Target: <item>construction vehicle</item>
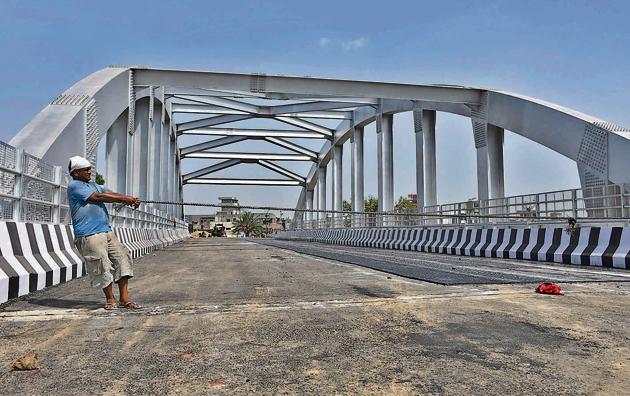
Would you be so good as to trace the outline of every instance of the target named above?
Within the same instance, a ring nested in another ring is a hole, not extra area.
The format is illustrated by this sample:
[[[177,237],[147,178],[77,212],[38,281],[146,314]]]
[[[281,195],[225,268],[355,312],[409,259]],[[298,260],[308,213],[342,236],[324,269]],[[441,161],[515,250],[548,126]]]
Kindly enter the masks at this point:
[[[225,228],[223,224],[216,224],[213,228],[211,233],[213,237],[226,237],[226,232]]]

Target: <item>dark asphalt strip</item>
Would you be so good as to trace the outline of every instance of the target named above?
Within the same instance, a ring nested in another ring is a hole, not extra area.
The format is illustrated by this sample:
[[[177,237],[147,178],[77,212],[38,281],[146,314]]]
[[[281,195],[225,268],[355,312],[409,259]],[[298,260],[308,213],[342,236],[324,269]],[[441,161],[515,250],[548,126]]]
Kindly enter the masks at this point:
[[[555,282],[591,282],[630,281],[628,277],[615,276],[609,272],[603,270],[601,276],[592,273],[560,272],[557,267],[550,265],[549,271],[529,275],[521,273],[508,273],[511,268],[520,271],[532,269],[525,266],[518,268],[518,262],[507,261],[503,267],[496,259],[479,261],[470,264],[470,258],[466,258],[463,263],[456,262],[453,256],[432,255],[430,262],[410,257],[415,252],[408,252],[378,249],[350,248],[312,243],[272,240],[252,240],[263,245],[290,250],[303,254],[353,264],[404,277],[442,285],[487,284],[505,284]],[[374,254],[375,252],[388,253],[387,255]]]

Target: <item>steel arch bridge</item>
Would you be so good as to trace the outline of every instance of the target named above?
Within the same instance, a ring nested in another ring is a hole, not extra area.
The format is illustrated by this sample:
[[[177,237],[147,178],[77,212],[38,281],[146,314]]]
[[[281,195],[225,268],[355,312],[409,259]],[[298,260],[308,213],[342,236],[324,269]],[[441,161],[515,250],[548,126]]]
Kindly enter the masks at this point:
[[[377,138],[379,210],[388,211],[394,208],[393,141],[393,114],[413,111],[416,148],[416,173],[418,208],[437,204],[435,129],[437,112],[446,112],[470,118],[476,153],[478,199],[504,197],[503,146],[504,130],[509,130],[576,161],[582,188],[630,183],[630,130],[585,114],[537,99],[501,91],[450,85],[421,85],[268,75],[156,69],[141,67],[113,66],[98,71],[81,80],[56,98],[19,132],[10,143],[50,163],[65,167],[70,156],[82,154],[95,163],[99,141],[106,139],[106,177],[110,188],[150,200],[180,201],[184,184],[217,184],[302,186],[296,208],[326,209],[326,167],[332,163],[332,209],[341,211],[343,144],[351,141],[351,200],[354,211],[364,210],[364,127],[375,121]],[[213,178],[207,176],[242,163],[256,163],[280,175],[281,179],[239,179]],[[263,140],[287,150],[282,154],[268,152],[254,153],[216,151],[220,147],[252,139]],[[183,175],[180,162],[189,158],[221,161]],[[229,124],[250,119],[276,120],[277,128],[240,128]],[[278,161],[305,161],[313,163],[308,174],[299,174],[281,165]],[[214,139],[181,148],[177,138],[187,135],[209,136]],[[295,138],[318,139],[324,142],[318,152],[294,142]],[[196,119],[177,123],[174,119],[176,114],[196,115]],[[182,217],[181,207],[168,207],[169,214]],[[340,120],[336,127],[325,126],[321,120]]]

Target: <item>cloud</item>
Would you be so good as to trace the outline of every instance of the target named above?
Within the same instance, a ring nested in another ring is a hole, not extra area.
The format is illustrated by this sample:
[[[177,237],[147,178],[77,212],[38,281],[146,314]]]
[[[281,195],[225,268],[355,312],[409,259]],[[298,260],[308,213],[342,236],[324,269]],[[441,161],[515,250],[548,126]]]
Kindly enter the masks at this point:
[[[342,49],[347,50],[353,50],[362,48],[366,45],[366,41],[365,37],[360,37],[355,39],[349,40],[344,40],[340,42]]]
[[[335,48],[339,48],[345,51],[350,51],[359,49],[365,47],[367,44],[367,39],[363,36],[353,39],[348,39],[344,40],[338,39],[331,39],[327,37],[323,37],[319,38],[318,43],[321,48],[325,48],[334,46]]]

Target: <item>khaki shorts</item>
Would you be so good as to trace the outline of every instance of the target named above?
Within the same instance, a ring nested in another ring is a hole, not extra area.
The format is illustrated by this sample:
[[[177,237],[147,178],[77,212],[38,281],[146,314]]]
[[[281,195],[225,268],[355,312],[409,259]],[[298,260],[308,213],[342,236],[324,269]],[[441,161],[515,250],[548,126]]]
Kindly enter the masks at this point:
[[[85,237],[79,237],[74,241],[79,251],[84,257],[86,264],[86,269],[93,287],[105,288],[113,282],[117,282],[123,277],[133,277],[132,258],[127,248],[121,244],[113,231],[105,233],[100,233]]]

